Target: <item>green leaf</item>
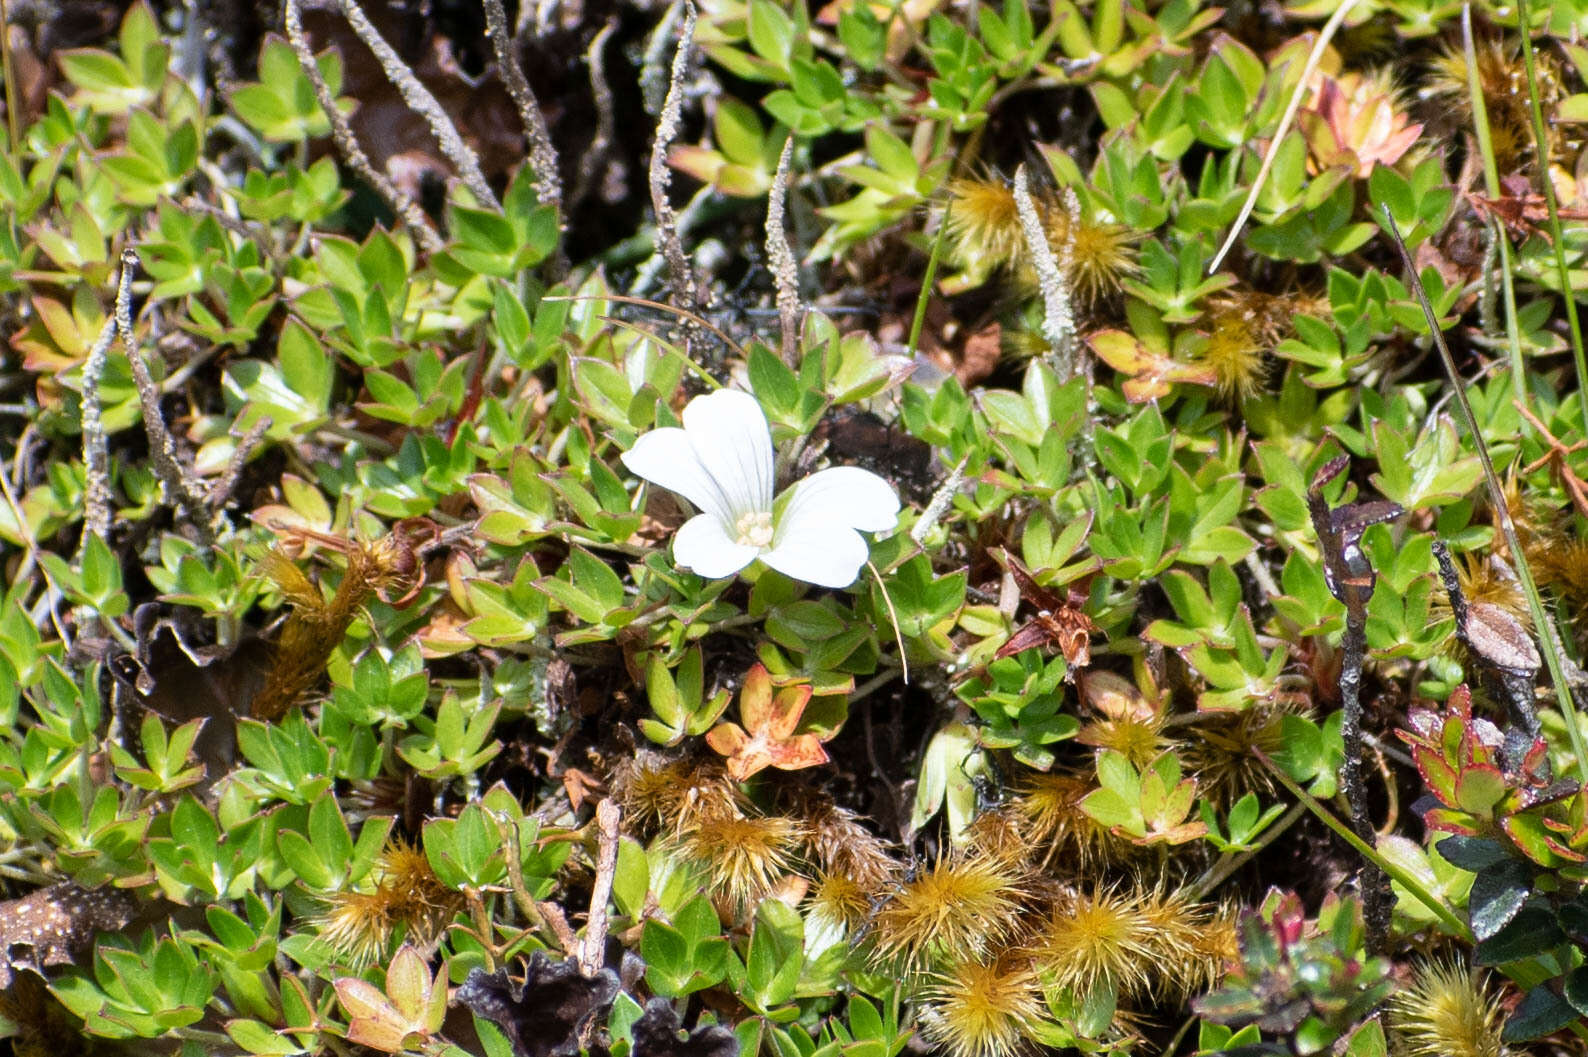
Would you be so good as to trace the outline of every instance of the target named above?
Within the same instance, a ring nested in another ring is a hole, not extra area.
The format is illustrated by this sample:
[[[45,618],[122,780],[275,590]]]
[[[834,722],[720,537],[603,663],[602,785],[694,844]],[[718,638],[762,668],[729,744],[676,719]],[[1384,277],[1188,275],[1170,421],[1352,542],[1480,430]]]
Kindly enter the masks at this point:
[[[323,414],[329,407],[333,377],[332,364],[315,335],[298,319],[289,317],[282,330],[277,349],[283,379],[292,390],[303,398],[310,407]]]
[[[1469,910],[1474,934],[1479,941],[1491,939],[1516,916],[1530,895],[1533,887],[1533,871],[1520,860],[1507,859],[1481,870],[1473,881],[1469,897]]]
[[[1474,962],[1480,965],[1497,965],[1532,957],[1563,942],[1566,938],[1551,911],[1539,906],[1524,906],[1497,934],[1477,945]]]
[[[1535,987],[1527,993],[1508,1019],[1501,1033],[1502,1042],[1519,1043],[1533,1040],[1552,1034],[1576,1020],[1579,1013],[1546,983]]]

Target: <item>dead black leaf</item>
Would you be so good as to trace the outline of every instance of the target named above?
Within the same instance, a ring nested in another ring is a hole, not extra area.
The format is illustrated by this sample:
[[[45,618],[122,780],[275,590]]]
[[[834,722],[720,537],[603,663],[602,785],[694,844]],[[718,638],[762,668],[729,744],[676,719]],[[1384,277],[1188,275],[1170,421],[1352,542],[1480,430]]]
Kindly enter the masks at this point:
[[[0,990],[11,986],[17,968],[41,970],[48,966],[71,964],[90,945],[97,932],[121,930],[133,917],[137,906],[131,894],[114,888],[86,889],[71,881],[54,884],[17,899],[0,902]]]
[[[1360,548],[1361,536],[1372,525],[1393,520],[1406,512],[1399,504],[1386,500],[1367,501],[1330,508],[1322,494],[1323,487],[1347,468],[1350,458],[1341,455],[1320,469],[1308,493],[1308,506],[1320,544],[1326,582],[1330,592],[1360,619],[1365,617],[1365,609],[1377,577]]]
[[[646,1005],[645,1013],[632,1027],[632,1057],[737,1057],[740,1050],[738,1039],[729,1029],[716,1024],[697,1027],[686,1034],[682,1031],[677,1015],[670,1001],[660,997],[653,997]]]
[[[522,983],[514,983],[505,968],[490,974],[475,968],[456,992],[457,1002],[501,1029],[511,1043],[515,1057],[573,1057],[580,1052],[580,1032],[610,1006],[620,987],[616,973],[605,968],[589,979],[581,975],[575,961],[552,962],[542,951],[532,954]]]

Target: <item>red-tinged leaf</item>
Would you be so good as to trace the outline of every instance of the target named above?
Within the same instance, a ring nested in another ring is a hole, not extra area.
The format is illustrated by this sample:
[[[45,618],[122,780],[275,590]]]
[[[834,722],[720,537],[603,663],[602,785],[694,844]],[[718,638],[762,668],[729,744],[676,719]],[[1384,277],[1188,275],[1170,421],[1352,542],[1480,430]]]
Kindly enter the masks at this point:
[[[386,989],[388,995],[394,1007],[411,1023],[421,1023],[431,998],[433,987],[433,979],[423,960],[413,947],[405,944],[393,959],[387,971]]]
[[[1425,784],[1433,795],[1448,807],[1455,806],[1457,777],[1455,770],[1444,760],[1430,751],[1422,749],[1413,749],[1414,760]]]
[[[1504,775],[1496,768],[1485,766],[1474,766],[1464,770],[1457,775],[1455,789],[1455,802],[1457,806],[1471,813],[1486,817],[1491,815],[1496,805],[1502,801],[1509,790]]]
[[[736,757],[743,753],[751,740],[749,735],[735,723],[725,722],[717,725],[706,734],[706,741],[713,750],[726,757]]]
[[[799,724],[814,691],[810,685],[799,685],[780,690],[773,699],[772,708],[766,716],[764,724],[769,734],[780,739],[791,737]]]
[[[727,772],[736,780],[743,781],[769,766],[785,770],[796,770],[827,763],[829,758],[821,743],[823,739],[814,733],[795,734],[814,692],[809,684],[790,685],[773,694],[770,677],[764,666],[757,664],[747,675],[740,697],[740,716],[743,726],[725,721],[707,733],[707,744],[726,757]]]
[[[774,691],[772,678],[768,670],[763,664],[757,663],[747,672],[739,696],[739,709],[747,727],[753,728],[764,724],[766,715],[770,708]]]
[[[1129,403],[1145,403],[1168,395],[1174,383],[1187,383],[1213,387],[1217,385],[1217,374],[1211,366],[1201,363],[1178,361],[1169,356],[1151,351],[1130,335],[1122,331],[1110,330],[1091,335],[1088,340],[1099,357],[1118,371],[1128,376],[1121,389]]]
[[[1003,556],[1006,565],[1024,601],[1036,607],[1039,611],[1054,612],[1064,607],[1065,603],[1056,593],[1036,582],[1026,567],[1005,549]]]
[[[1146,837],[1136,839],[1134,843],[1142,845],[1157,843],[1180,844],[1206,836],[1207,828],[1204,822],[1197,821],[1182,824],[1168,829],[1151,831]]]
[[[1032,648],[1045,644],[1048,640],[1048,632],[1034,621],[1019,627],[995,654],[995,659],[1001,659],[1018,654]]]
[[[669,165],[706,184],[713,184],[726,164],[726,159],[718,152],[696,146],[676,145],[670,148],[667,160]]]
[[[1080,608],[1085,599],[1084,593],[1072,590],[1070,598],[1062,599],[1053,591],[1039,584],[1025,567],[1007,551],[1002,551],[1002,558],[1017,586],[1022,600],[1037,610],[1036,615],[1014,633],[995,655],[995,659],[1002,659],[1041,645],[1049,646],[1060,651],[1071,669],[1083,668],[1090,664],[1090,637],[1097,629],[1095,623]]]
[[[1544,828],[1539,817],[1528,812],[1509,816],[1501,820],[1501,827],[1514,843],[1534,862],[1546,867],[1555,868],[1570,862],[1582,862],[1585,858],[1580,854],[1562,846]]]
[[[1424,823],[1428,828],[1464,836],[1480,836],[1480,830],[1473,822],[1472,816],[1467,813],[1447,808],[1435,808],[1424,813],[1423,818]]]
[[[397,1053],[404,1049],[404,1040],[413,1029],[411,1022],[395,1008],[382,991],[363,980],[353,977],[343,977],[334,981],[333,986],[343,1007],[351,1015],[347,1038],[351,1041],[386,1053]]]

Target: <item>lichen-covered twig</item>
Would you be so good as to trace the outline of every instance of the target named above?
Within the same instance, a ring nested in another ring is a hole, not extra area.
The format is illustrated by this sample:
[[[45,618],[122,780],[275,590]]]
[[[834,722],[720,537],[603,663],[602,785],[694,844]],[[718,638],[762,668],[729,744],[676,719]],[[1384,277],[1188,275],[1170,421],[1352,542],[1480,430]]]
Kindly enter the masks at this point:
[[[1053,350],[1053,364],[1060,383],[1067,381],[1074,373],[1076,330],[1068,282],[1068,274],[1063,262],[1056,258],[1049,243],[1045,227],[1031,194],[1024,165],[1015,172],[1013,194],[1022,231],[1043,297],[1044,307],[1043,333]],[[1072,189],[1065,200],[1072,217],[1066,231],[1074,232],[1078,203]],[[1067,236],[1065,252],[1069,252],[1068,240],[1073,236]]]
[[[934,492],[920,518],[910,531],[910,537],[917,546],[923,546],[926,538],[933,530],[948,508],[965,479],[964,471],[970,457],[968,452],[958,463]]]
[[[439,252],[446,244],[421,208],[385,175],[376,170],[358,142],[346,117],[338,108],[333,95],[321,74],[302,30],[299,0],[284,0],[284,19],[287,38],[315,92],[319,104],[331,125],[333,142],[342,158],[376,193],[399,220],[410,230],[427,253]]]
[[[107,321],[90,349],[82,371],[81,418],[86,476],[84,505],[85,513],[82,540],[84,545],[92,534],[108,539],[111,523],[111,494],[107,438],[103,429],[100,385],[109,351],[118,329],[114,313]],[[118,302],[130,283],[130,277],[124,267],[118,290]]]
[[[237,484],[246,461],[261,442],[274,422],[269,416],[262,416],[240,437],[225,470],[210,488],[208,496],[209,506],[218,512],[229,500]]]
[[[785,207],[794,142],[792,135],[785,142],[771,187],[766,221],[765,246],[776,289],[776,303],[780,321],[782,358],[791,367],[798,368],[798,336],[802,306],[799,298],[797,265],[785,231]]]
[[[408,105],[426,121],[443,152],[455,168],[463,183],[483,207],[499,211],[500,204],[479,166],[478,159],[466,145],[445,112],[435,98],[378,32],[355,0],[340,0],[341,10],[353,30],[372,52],[388,78]]]
[[[669,44],[678,35],[677,31],[684,9],[682,3],[672,3],[648,39],[642,56],[639,83],[642,95],[642,102],[646,112],[659,117],[664,103],[667,89],[671,80],[666,59]]]
[[[692,271],[678,232],[677,218],[668,196],[671,172],[667,164],[667,152],[679,132],[684,84],[689,68],[696,17],[694,6],[689,0],[684,0],[684,18],[679,44],[672,63],[668,89],[658,122],[649,163],[649,183],[653,207],[657,223],[657,241],[669,270],[672,300],[675,305],[685,311],[698,314],[701,302]],[[693,359],[695,340],[694,329],[686,326],[685,337],[686,353]]]
[[[490,38],[504,83],[519,112],[529,146],[529,163],[535,176],[539,201],[557,211],[561,223],[562,186],[558,168],[558,157],[542,112],[514,52],[515,37],[510,32],[501,0],[483,0],[486,23],[486,35]]]
[[[193,527],[204,547],[212,547],[215,539],[215,514],[209,506],[203,484],[181,461],[174,439],[164,421],[160,407],[160,390],[152,378],[134,337],[130,304],[130,276],[141,265],[136,251],[128,247],[121,254],[122,276],[121,290],[129,296],[118,294],[115,319],[139,395],[143,421],[155,473],[162,483],[167,499]]]
[[[1541,734],[1541,724],[1533,703],[1537,672],[1542,663],[1541,656],[1526,628],[1519,619],[1498,605],[1482,601],[1469,603],[1462,591],[1458,574],[1444,540],[1435,540],[1433,549],[1455,622],[1455,632],[1459,641],[1465,646],[1472,662],[1497,685],[1509,711],[1511,724],[1506,733],[1506,767],[1519,771],[1528,752]]]

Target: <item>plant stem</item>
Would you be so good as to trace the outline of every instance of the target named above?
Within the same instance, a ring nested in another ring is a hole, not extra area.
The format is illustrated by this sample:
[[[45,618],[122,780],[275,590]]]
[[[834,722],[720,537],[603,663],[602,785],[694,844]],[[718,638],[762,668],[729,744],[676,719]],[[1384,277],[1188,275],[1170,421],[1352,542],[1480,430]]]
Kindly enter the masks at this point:
[[[1345,752],[1340,772],[1340,782],[1350,807],[1352,827],[1364,845],[1376,846],[1376,832],[1370,816],[1361,772],[1362,748],[1360,685],[1366,647],[1365,630],[1365,614],[1349,607],[1342,645],[1342,665],[1339,682],[1344,718],[1341,731]],[[1362,879],[1364,899],[1364,918],[1371,946],[1380,952],[1386,947],[1393,903],[1387,875],[1370,860]]]
[[[1405,888],[1415,898],[1432,912],[1458,936],[1470,943],[1475,940],[1470,929],[1450,907],[1425,887],[1419,878],[1387,859],[1338,819],[1323,805],[1297,783],[1262,750],[1254,747],[1252,752],[1280,783],[1321,821],[1382,871]]]

